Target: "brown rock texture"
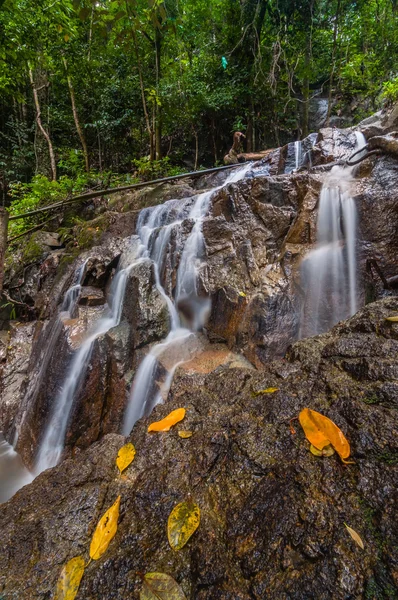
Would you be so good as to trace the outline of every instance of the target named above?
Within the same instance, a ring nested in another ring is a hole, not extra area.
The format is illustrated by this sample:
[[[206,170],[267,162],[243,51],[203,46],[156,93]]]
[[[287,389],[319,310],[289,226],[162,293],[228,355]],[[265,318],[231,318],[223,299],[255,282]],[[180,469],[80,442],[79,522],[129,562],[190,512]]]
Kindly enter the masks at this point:
[[[125,439],[117,435],[108,435],[88,449],[39,476],[0,509],[2,528],[2,549],[0,555],[0,590],[5,598],[52,598],[62,564],[80,553],[87,559],[91,535],[100,517],[120,493],[121,507],[118,531],[105,554],[86,568],[77,600],[138,599],[141,586],[140,573],[162,570],[178,580],[188,599],[305,599],[395,598],[398,584],[397,503],[398,464],[397,373],[398,326],[384,319],[398,312],[398,299],[387,298],[370,305],[326,334],[294,344],[284,361],[276,361],[261,371],[220,367],[209,373],[183,369],[177,373],[167,405],[157,407],[150,418],[139,423],[129,438],[137,449],[136,459],[120,478],[114,460]],[[349,438],[354,465],[343,465],[337,455],[322,459],[312,455],[300,425],[292,435],[289,423],[306,406],[329,416]],[[166,529],[168,516],[173,507],[190,495],[201,508],[201,526],[182,550],[175,552],[168,545]],[[162,418],[172,409],[186,407],[186,418],[168,433],[147,434],[148,422]],[[344,523],[356,530],[365,544],[362,551],[348,535]],[[192,430],[192,438],[180,439],[178,429]],[[255,394],[269,387],[279,388],[272,394]]]

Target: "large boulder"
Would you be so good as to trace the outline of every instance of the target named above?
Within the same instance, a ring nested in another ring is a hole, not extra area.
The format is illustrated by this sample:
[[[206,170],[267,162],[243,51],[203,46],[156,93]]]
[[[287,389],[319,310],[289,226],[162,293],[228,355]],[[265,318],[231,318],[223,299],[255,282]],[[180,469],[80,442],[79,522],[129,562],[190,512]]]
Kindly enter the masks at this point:
[[[188,598],[202,600],[297,599],[395,598],[398,585],[397,483],[398,479],[397,356],[398,328],[385,318],[398,312],[398,299],[389,297],[369,306],[325,335],[295,343],[285,360],[271,363],[261,371],[220,367],[211,372],[181,369],[177,374],[166,406],[158,405],[150,420],[162,419],[170,410],[183,406],[188,410],[184,421],[166,433],[147,434],[148,419],[138,423],[130,438],[137,450],[134,462],[120,478],[114,460],[125,439],[117,435],[108,435],[87,450],[44,473],[0,509],[3,541],[0,553],[0,588],[5,598],[52,598],[62,566],[72,557],[82,555],[87,562],[91,536],[99,519],[120,494],[121,507],[117,533],[103,556],[87,565],[76,599],[81,600],[138,598],[142,575],[149,571],[166,572],[177,580]],[[329,416],[342,430],[350,442],[352,464],[344,465],[337,454],[328,458],[313,457],[300,425],[288,424],[306,406]],[[171,550],[167,538],[167,519],[174,505],[190,497],[198,503],[202,514],[199,528],[181,551]],[[354,529],[363,540],[364,550],[351,538],[344,524]],[[178,429],[192,430],[192,438],[180,439]],[[272,394],[263,391],[270,387],[278,388]]]

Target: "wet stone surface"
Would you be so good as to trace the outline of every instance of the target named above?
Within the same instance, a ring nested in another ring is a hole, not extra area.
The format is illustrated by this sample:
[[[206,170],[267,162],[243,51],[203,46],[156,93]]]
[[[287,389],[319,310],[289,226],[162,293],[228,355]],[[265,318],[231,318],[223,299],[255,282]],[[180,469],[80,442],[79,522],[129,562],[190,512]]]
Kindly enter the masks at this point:
[[[398,584],[397,522],[398,438],[396,351],[398,327],[384,318],[398,312],[398,299],[388,297],[363,309],[354,318],[335,327],[330,333],[293,344],[285,360],[272,363],[261,371],[221,366],[209,373],[204,369],[181,368],[176,375],[167,404],[157,406],[151,418],[138,423],[129,439],[137,449],[136,459],[120,478],[114,460],[125,439],[117,435],[108,435],[88,449],[43,474],[0,509],[3,541],[0,557],[0,590],[5,599],[52,598],[60,569],[67,560],[81,553],[87,559],[90,539],[98,519],[120,493],[121,505],[118,532],[103,557],[87,566],[77,598],[81,600],[139,598],[140,572],[163,571],[177,579],[189,599],[320,599],[395,598]],[[350,442],[354,464],[344,466],[337,455],[321,459],[312,455],[300,426],[293,423],[297,433],[292,434],[288,422],[307,406],[328,416],[341,428]],[[176,553],[169,547],[166,532],[167,517],[174,506],[191,495],[201,508],[201,525],[186,546]],[[188,410],[185,420],[167,433],[147,434],[148,423],[183,405]],[[344,523],[357,530],[366,547],[362,551],[347,533]],[[363,368],[360,377],[347,364],[365,365],[373,355],[374,370]],[[192,430],[192,438],[180,439],[178,429]],[[279,388],[272,394],[254,394],[270,386]]]

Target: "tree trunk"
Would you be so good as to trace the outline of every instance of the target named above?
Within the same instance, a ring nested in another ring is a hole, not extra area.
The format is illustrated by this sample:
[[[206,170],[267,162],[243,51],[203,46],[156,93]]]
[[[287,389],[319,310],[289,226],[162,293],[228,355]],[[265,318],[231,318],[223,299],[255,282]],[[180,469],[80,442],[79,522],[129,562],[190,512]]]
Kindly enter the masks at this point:
[[[68,73],[67,66],[67,62],[64,56],[63,60],[67,77],[67,80],[71,99],[72,109],[74,119],[77,132],[82,146],[85,163],[86,172],[90,171],[88,151],[86,142],[84,134],[81,127],[76,106],[74,89],[70,75]]]
[[[328,105],[327,115],[326,119],[325,124],[328,128],[331,114],[332,102],[332,92],[333,82],[336,65],[337,38],[339,21],[340,11],[340,0],[337,0],[337,5],[336,9],[334,26],[333,39],[332,59],[331,64],[331,68],[329,82]]]
[[[4,207],[0,207],[0,296],[3,288],[4,274],[4,265],[5,257],[7,246],[7,239],[8,217],[8,211]]]
[[[162,121],[161,106],[159,102],[159,82],[161,75],[161,43],[162,41],[160,32],[157,27],[155,34],[155,50],[156,72],[156,94],[155,129],[155,148],[156,160],[160,160],[162,157],[162,150],[161,146],[162,136]]]
[[[195,139],[195,157],[194,170],[196,171],[198,167],[198,163],[199,147],[199,143],[198,134],[195,128],[193,128],[193,131]]]
[[[100,173],[102,173],[102,157],[101,142],[99,129],[97,127],[98,150],[99,166]]]
[[[132,30],[132,34],[137,62],[142,102],[145,119],[146,126],[149,138],[150,148],[150,160],[153,162],[154,158],[153,131],[150,123],[150,119],[147,107],[143,77],[142,73],[142,69],[137,42],[135,30],[133,25]]]
[[[49,134],[45,129],[42,123],[41,118],[41,112],[40,105],[37,88],[35,87],[32,69],[29,66],[29,76],[33,94],[36,111],[36,121],[39,128],[48,145],[52,175],[52,179],[56,182],[56,165],[55,156],[51,140]]]
[[[311,58],[311,38],[309,33],[306,41],[305,58],[305,73],[303,87],[303,101],[302,124],[302,138],[307,137],[309,132],[309,73]]]
[[[216,164],[218,160],[218,155],[216,137],[216,130],[215,125],[214,118],[212,118],[211,123],[211,128],[213,147],[214,158],[215,164]]]

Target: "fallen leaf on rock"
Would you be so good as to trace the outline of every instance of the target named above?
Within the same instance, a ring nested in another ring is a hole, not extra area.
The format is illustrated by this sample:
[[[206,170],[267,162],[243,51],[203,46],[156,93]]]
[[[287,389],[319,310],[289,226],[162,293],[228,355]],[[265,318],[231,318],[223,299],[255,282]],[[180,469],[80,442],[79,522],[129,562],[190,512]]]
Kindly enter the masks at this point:
[[[386,317],[386,319],[384,320],[391,322],[398,322],[398,316],[389,316],[391,317]]]
[[[146,574],[143,579],[143,586],[140,595],[140,600],[186,600],[186,597],[181,588],[172,577],[164,573],[151,572]]]
[[[275,391],[279,391],[279,388],[275,387],[270,387],[265,389],[256,391],[254,393],[255,396],[266,394],[271,394],[277,392]]]
[[[181,503],[174,507],[168,518],[168,526],[167,528],[169,544],[175,550],[180,550],[187,542],[198,527],[200,522],[200,510],[198,505],[190,499]]]
[[[345,523],[344,524],[348,532],[352,538],[357,544],[361,549],[364,549],[364,545],[362,540],[358,533],[353,529],[350,527]]]
[[[192,437],[193,433],[192,431],[188,431],[180,430],[178,433],[179,437],[186,439]]]
[[[325,446],[322,450],[318,450],[312,443],[310,446],[310,451],[313,455],[318,456],[322,456],[327,457],[332,456],[335,452],[335,451],[332,446],[332,445]]]
[[[150,424],[148,428],[148,432],[155,431],[169,431],[172,426],[184,419],[186,411],[185,408],[180,408],[173,411],[163,419],[159,421]]]
[[[84,573],[85,562],[82,556],[71,558],[64,566],[58,579],[56,591],[55,600],[74,600],[79,588],[82,577]]]
[[[118,453],[116,461],[116,464],[121,474],[128,466],[129,466],[134,459],[136,452],[134,445],[132,443],[128,443],[121,448]]]
[[[90,547],[90,557],[95,560],[99,559],[106,550],[117,531],[117,527],[119,514],[120,497],[119,495],[115,502],[106,512],[100,520],[93,535]]]
[[[350,455],[350,447],[349,443],[340,429],[328,418],[314,410],[304,408],[299,415],[299,421],[309,442],[317,449],[321,451],[331,444],[344,462]]]

